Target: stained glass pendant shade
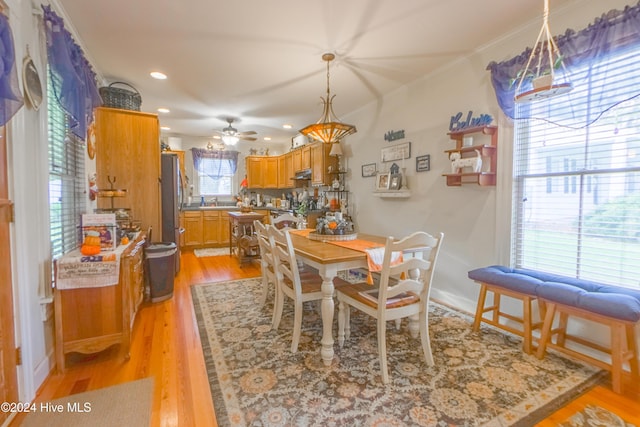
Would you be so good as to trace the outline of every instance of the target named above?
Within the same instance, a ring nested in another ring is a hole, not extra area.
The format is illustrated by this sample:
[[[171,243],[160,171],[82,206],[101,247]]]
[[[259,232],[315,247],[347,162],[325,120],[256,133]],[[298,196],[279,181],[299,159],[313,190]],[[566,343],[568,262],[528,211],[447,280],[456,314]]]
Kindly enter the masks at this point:
[[[332,143],[337,142],[346,136],[354,133],[357,131],[355,126],[341,122],[336,117],[332,108],[332,102],[335,95],[331,96],[329,82],[329,64],[336,56],[331,53],[326,53],[321,57],[327,64],[327,94],[326,98],[321,98],[323,102],[323,114],[319,120],[315,123],[307,126],[299,131],[304,135],[312,139],[326,143]]]

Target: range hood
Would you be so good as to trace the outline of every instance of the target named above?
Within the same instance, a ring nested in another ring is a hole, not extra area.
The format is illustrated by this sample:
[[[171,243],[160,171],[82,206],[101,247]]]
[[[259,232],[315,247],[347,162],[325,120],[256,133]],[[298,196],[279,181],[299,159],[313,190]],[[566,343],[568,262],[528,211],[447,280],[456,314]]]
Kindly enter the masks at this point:
[[[296,180],[310,180],[311,178],[312,173],[311,169],[302,169],[304,170],[300,170],[295,173],[294,178]]]

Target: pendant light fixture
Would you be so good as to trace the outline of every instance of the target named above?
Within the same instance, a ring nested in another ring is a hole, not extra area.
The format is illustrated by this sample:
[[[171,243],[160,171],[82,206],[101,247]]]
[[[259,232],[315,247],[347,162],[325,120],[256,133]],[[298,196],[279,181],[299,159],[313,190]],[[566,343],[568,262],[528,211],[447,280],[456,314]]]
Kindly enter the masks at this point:
[[[326,98],[321,98],[324,104],[322,117],[315,123],[307,126],[299,131],[304,135],[315,140],[321,141],[325,143],[334,143],[339,141],[344,137],[357,131],[355,126],[343,123],[336,118],[332,108],[332,101],[335,95],[331,96],[329,82],[330,78],[329,69],[329,64],[336,56],[332,53],[326,53],[321,57],[327,64],[327,94]]]
[[[549,16],[549,0],[544,0],[543,24],[533,48],[524,69],[519,72],[515,80],[516,88],[514,101],[517,103],[530,102],[568,93],[572,90],[572,86],[570,82],[557,82],[555,70],[562,68],[562,72],[566,77],[567,71],[562,60],[562,56],[551,34],[548,20]],[[524,82],[532,78],[533,89],[522,92],[520,92]],[[534,60],[537,52],[537,63],[533,65]],[[545,54],[547,58],[546,64],[544,60]]]

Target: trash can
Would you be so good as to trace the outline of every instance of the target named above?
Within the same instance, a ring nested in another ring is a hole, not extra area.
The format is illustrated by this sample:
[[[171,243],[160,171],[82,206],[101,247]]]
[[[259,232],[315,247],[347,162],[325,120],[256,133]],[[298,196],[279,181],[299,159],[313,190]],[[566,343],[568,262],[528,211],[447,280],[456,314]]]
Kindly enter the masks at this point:
[[[155,243],[151,244],[145,248],[145,255],[151,302],[159,302],[171,298],[173,294],[175,270],[175,258],[177,250],[176,244],[172,242],[164,242],[160,243]]]

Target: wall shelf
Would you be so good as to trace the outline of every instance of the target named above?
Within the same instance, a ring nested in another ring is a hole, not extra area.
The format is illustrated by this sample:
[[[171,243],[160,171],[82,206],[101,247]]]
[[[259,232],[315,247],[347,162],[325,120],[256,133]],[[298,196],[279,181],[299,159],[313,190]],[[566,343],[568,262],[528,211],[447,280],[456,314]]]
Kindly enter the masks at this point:
[[[408,198],[411,196],[411,192],[408,190],[392,190],[390,191],[374,191],[373,194],[378,197],[383,198]]]
[[[477,184],[481,186],[496,186],[497,152],[497,126],[479,126],[448,133],[451,139],[456,142],[456,147],[444,151],[449,156],[453,153],[460,153],[461,158],[469,158],[475,156],[474,152],[478,151],[482,159],[483,170],[478,172],[468,172],[465,167],[458,169],[458,173],[448,173],[442,174],[446,179],[447,186],[461,186],[464,184]],[[490,139],[490,144],[482,143],[477,144],[465,145],[465,137],[477,135],[481,138]]]

